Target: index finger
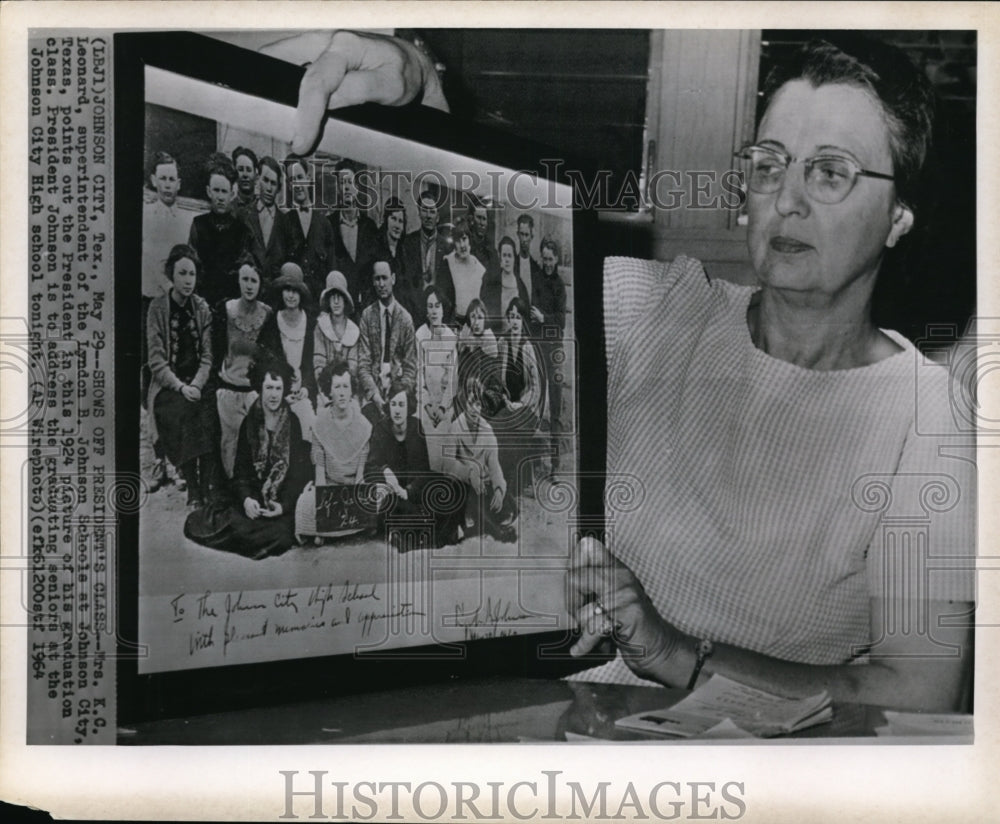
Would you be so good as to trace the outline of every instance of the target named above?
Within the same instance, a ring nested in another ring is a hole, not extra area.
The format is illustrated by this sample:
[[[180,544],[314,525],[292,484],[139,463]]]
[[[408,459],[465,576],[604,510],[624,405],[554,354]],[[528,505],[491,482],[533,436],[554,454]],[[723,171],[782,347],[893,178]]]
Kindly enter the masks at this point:
[[[327,50],[307,68],[300,85],[298,105],[295,117],[295,130],[292,142],[292,151],[301,154],[306,153],[316,141],[329,99],[331,94],[340,87],[348,70],[348,60],[343,52]]]
[[[613,558],[601,542],[595,538],[584,537],[572,548],[567,573],[567,603],[572,614],[588,602],[596,599],[600,600],[613,590],[613,579],[614,573]]]
[[[569,566],[574,569],[581,569],[585,567],[596,567],[610,565],[614,558],[599,539],[588,536],[581,538],[571,550]]]

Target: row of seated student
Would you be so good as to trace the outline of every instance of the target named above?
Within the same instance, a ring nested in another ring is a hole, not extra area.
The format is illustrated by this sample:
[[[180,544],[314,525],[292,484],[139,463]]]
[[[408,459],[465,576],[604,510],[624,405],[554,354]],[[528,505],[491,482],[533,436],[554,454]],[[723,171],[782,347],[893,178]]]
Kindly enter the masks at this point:
[[[150,303],[147,331],[151,378],[147,401],[153,439],[187,484],[190,505],[198,509],[237,482],[247,419],[258,420],[265,393],[251,378],[251,365],[265,360],[282,366],[282,403],[296,419],[297,432],[311,444],[317,484],[360,482],[370,439],[390,424],[400,391],[406,395],[407,416],[419,436],[427,471],[468,485],[470,502],[485,496],[486,526],[496,537],[511,541],[518,494],[531,494],[532,478],[546,449],[538,430],[545,410],[545,374],[532,340],[525,333],[528,308],[517,296],[507,306],[505,329],[498,338],[487,326],[485,309],[479,298],[471,300],[468,321],[458,335],[444,323],[448,300],[435,285],[424,289],[425,321],[415,333],[409,313],[392,299],[392,271],[387,261],[377,262],[373,282],[379,300],[363,311],[358,325],[345,316],[351,302],[342,272],[331,272],[319,303],[327,309],[317,318],[303,308],[312,298],[297,265],[289,262],[273,285],[281,295],[282,308],[275,312],[260,300],[261,277],[250,256],[239,265],[241,298],[221,301],[213,311],[195,291],[201,265],[196,251],[180,243],[167,258],[172,290]],[[315,492],[311,489],[296,507],[294,536],[315,533]],[[436,534],[454,540],[456,522],[440,522]],[[205,535],[205,527],[189,530],[196,540]]]

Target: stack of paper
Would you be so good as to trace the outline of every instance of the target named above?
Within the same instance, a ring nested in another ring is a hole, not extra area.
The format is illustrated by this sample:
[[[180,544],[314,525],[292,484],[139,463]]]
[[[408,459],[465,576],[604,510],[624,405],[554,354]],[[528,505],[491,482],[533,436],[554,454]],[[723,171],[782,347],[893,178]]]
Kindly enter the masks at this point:
[[[825,691],[804,699],[790,699],[744,685],[715,674],[709,681],[678,703],[666,709],[636,714],[617,720],[615,725],[626,729],[673,737],[767,737],[785,734],[829,721],[832,717],[830,697]]]
[[[948,736],[971,737],[973,733],[973,719],[972,715],[952,714],[938,714],[907,712],[883,711],[888,725],[874,729],[878,736]]]

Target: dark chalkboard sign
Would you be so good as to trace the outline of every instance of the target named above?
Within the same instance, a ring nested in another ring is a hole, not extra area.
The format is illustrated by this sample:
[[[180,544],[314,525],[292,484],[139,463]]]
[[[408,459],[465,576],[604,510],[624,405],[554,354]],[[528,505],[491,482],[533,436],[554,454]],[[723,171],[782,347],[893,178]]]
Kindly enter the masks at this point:
[[[355,486],[334,485],[328,486],[319,486],[315,488],[316,502],[316,526],[318,534],[327,535],[346,535],[375,527],[376,506],[372,491],[372,484],[363,484]]]

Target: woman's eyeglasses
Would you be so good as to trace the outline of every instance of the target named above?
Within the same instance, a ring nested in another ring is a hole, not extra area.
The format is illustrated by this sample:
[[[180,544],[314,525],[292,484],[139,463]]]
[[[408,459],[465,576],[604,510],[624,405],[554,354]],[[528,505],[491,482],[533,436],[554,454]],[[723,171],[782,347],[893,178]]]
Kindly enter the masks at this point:
[[[819,155],[799,161],[791,156],[774,148],[751,145],[741,149],[733,155],[745,161],[748,166],[746,177],[748,188],[757,194],[771,194],[778,191],[782,186],[788,167],[795,162],[800,162],[804,165],[806,194],[816,202],[831,205],[843,201],[853,189],[858,177],[863,176],[892,181],[894,176],[863,169],[852,159],[837,155]]]

